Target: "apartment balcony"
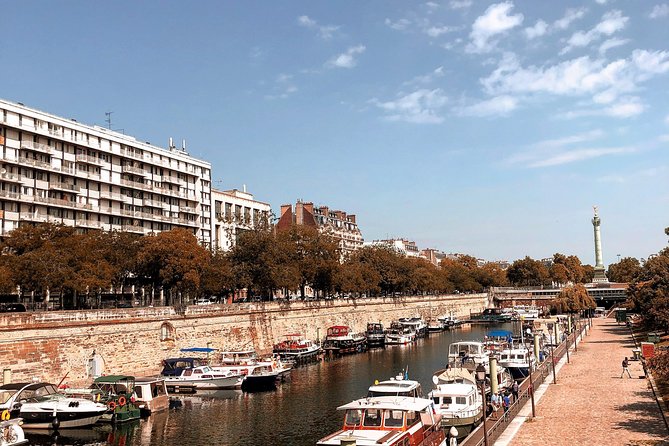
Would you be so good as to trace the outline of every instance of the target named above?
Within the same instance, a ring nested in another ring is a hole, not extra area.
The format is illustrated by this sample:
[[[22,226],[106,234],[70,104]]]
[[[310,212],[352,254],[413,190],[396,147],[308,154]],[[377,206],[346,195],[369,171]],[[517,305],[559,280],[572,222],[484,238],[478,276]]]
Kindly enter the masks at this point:
[[[198,222],[196,221],[192,221],[187,219],[181,218],[175,218],[177,219],[173,219],[177,224],[191,226],[198,226]]]
[[[138,189],[148,190],[152,190],[155,189],[151,185],[134,181],[123,179],[121,179],[121,183],[122,185]]]
[[[90,164],[100,166],[104,165],[106,162],[103,160],[99,158],[87,155],[88,154],[76,154],[75,158],[76,162],[81,163]]]
[[[161,182],[166,183],[172,184],[176,184],[178,185],[182,183],[184,181],[174,176],[169,175],[171,176],[161,176]]]
[[[180,212],[192,214],[198,214],[197,210],[195,208],[186,206],[180,206],[179,209]]]
[[[51,181],[48,185],[49,190],[57,190],[69,192],[78,193],[80,192],[80,187],[76,185],[67,183],[57,182]]]
[[[23,157],[19,157],[18,160],[20,164],[28,165],[34,167],[43,169],[52,170],[53,168],[50,162],[41,161],[41,160],[34,159]]]
[[[121,225],[122,231],[126,232],[139,233],[143,234],[145,229],[141,226],[131,225]]]
[[[59,223],[63,220],[49,215],[26,212],[21,212],[19,215],[19,219],[22,220],[38,222],[48,222]]]
[[[69,175],[73,175],[71,176],[77,175],[77,174],[76,170],[72,167],[62,167],[64,166],[57,167],[53,167],[52,165],[51,169],[52,171],[57,172],[63,173]]]
[[[98,172],[91,172],[79,170],[76,173],[77,176],[86,178],[91,179],[100,180],[102,175]]]
[[[100,198],[111,200],[122,201],[126,198],[126,196],[122,194],[114,192],[104,191],[100,191]]]
[[[10,173],[4,172],[6,173],[0,173],[0,180],[1,182],[14,183],[21,183],[21,178],[17,175]]]
[[[162,209],[165,203],[161,201],[154,200],[148,199],[144,199],[143,201],[143,205],[149,207],[157,208],[161,208]]]
[[[77,219],[75,223],[75,225],[79,227],[94,228],[100,229],[103,228],[103,223],[99,221],[93,220]]]
[[[21,141],[21,148],[24,149],[42,152],[43,153],[52,154],[56,151],[54,148],[45,144],[28,141]]]
[[[0,190],[0,197],[5,198],[22,201],[32,201],[26,199],[26,196],[22,196],[20,193],[12,191],[6,190]]]
[[[125,150],[120,150],[120,155],[126,157],[138,160],[144,160],[144,156],[143,154]]]
[[[92,204],[82,203],[61,199],[54,198],[50,197],[46,197],[35,195],[33,200],[37,203],[47,204],[49,205],[65,207],[81,209],[88,210],[92,210],[93,208]]]
[[[124,165],[125,166],[121,166],[121,172],[124,173],[132,174],[136,175],[145,176],[149,173],[143,168],[137,167],[136,166]]]

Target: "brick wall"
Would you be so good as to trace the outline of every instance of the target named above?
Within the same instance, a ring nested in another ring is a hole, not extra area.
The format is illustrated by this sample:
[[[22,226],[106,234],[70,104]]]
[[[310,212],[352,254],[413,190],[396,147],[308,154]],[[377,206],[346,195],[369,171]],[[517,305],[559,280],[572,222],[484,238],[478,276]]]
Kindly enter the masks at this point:
[[[298,332],[311,339],[323,338],[327,327],[334,325],[348,325],[358,331],[364,331],[368,322],[380,321],[386,325],[399,318],[419,315],[427,319],[452,312],[462,318],[467,318],[470,312],[478,312],[487,306],[488,298],[486,294],[292,302],[275,302],[187,307],[185,314],[177,314],[172,307],[86,311],[41,312],[18,314],[0,314],[0,365],[11,370],[13,382],[35,379],[57,383],[67,374],[66,381],[72,385],[83,385],[89,382],[86,365],[94,350],[104,361],[104,374],[156,375],[161,371],[161,359],[180,355],[179,349],[187,347],[212,347],[229,350],[253,348],[262,353],[271,351],[272,345],[286,334]],[[171,330],[169,339],[161,341],[161,328],[164,324]]]

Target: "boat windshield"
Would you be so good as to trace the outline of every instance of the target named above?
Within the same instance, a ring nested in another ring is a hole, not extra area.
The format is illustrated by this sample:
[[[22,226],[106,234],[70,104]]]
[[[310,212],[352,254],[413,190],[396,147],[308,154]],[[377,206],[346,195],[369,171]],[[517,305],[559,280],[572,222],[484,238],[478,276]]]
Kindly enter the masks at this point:
[[[400,410],[384,410],[384,425],[389,428],[398,427],[403,427],[403,418],[404,412]]]
[[[364,415],[363,426],[368,427],[377,427],[381,426],[382,420],[382,411],[378,409],[366,409]]]
[[[8,402],[16,393],[16,390],[0,390],[0,404],[4,404]]]
[[[348,410],[346,411],[345,420],[345,425],[350,427],[359,426],[362,418],[362,411],[360,410],[354,409],[356,410]]]

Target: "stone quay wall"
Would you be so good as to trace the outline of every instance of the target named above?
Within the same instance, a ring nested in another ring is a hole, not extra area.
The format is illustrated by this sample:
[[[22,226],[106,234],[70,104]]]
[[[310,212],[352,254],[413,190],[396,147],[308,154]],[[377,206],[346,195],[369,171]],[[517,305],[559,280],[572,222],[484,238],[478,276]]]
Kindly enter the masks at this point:
[[[62,379],[70,385],[87,385],[91,379],[88,375],[88,365],[95,352],[102,361],[102,374],[159,375],[162,360],[169,357],[184,356],[179,350],[187,347],[211,347],[223,350],[254,349],[262,354],[271,352],[272,345],[292,333],[299,333],[308,338],[323,340],[328,327],[335,325],[347,325],[356,331],[365,331],[367,322],[381,322],[386,326],[401,317],[421,315],[425,320],[452,313],[465,320],[471,312],[479,312],[489,305],[489,296],[485,294],[395,297],[363,299],[267,302],[225,305],[189,306],[179,313],[172,307],[75,311],[12,313],[0,314],[0,368],[11,371],[11,381],[18,382],[37,379],[58,384]]]

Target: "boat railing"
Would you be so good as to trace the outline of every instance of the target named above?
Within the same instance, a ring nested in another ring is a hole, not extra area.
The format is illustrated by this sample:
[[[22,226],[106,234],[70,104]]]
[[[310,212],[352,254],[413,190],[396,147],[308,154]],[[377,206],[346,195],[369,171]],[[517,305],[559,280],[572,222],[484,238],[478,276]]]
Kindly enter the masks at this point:
[[[471,409],[463,411],[451,412],[442,412],[441,414],[443,418],[448,419],[466,418],[473,417],[477,415],[481,412],[481,406],[476,409]]]

